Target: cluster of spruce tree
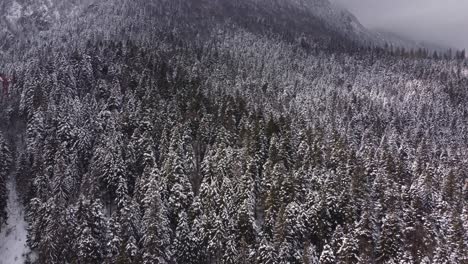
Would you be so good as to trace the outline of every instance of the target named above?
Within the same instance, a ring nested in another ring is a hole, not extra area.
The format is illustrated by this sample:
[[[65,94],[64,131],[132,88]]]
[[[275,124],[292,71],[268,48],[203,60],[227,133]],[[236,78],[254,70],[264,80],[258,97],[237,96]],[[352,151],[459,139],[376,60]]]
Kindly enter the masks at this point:
[[[323,35],[318,39],[305,29],[304,23],[276,17],[277,13],[248,8],[247,1],[214,1],[209,19],[197,18],[204,1],[170,1],[141,9],[140,1],[103,1],[100,8],[91,5],[85,18],[79,17],[51,33],[48,40],[37,38],[33,47],[17,46],[23,53],[13,52],[12,61],[3,65],[14,79],[9,96],[0,101],[0,129],[8,136],[0,137],[0,222],[5,219],[6,178],[9,172],[16,182],[27,211],[27,220],[30,225],[28,243],[39,256],[38,263],[457,263],[468,262],[468,189],[467,172],[468,66],[464,60],[440,59],[394,55],[390,50],[363,47],[338,35]],[[76,26],[87,20],[101,27]],[[121,14],[132,16],[116,23]],[[226,9],[230,19],[222,22]],[[321,23],[312,30],[322,32]],[[14,159],[14,171],[7,169]]]
[[[8,192],[7,187],[8,175],[12,165],[12,156],[7,143],[4,137],[0,131],[0,230],[6,222],[8,216],[6,211]]]

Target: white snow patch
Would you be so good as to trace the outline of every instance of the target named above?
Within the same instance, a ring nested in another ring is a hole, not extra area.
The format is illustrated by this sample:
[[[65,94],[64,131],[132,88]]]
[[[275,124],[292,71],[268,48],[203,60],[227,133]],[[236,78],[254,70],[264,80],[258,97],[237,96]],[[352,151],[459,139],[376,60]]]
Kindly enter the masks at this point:
[[[60,18],[60,13],[56,10],[55,9],[54,14],[55,19],[59,20]]]
[[[423,84],[421,80],[411,80],[406,83],[406,88],[412,88],[412,89],[416,88],[416,89],[422,86],[422,84]]]
[[[14,22],[18,20],[21,16],[22,14],[21,9],[22,11],[22,7],[18,2],[14,1],[8,10],[6,17],[10,22]]]
[[[468,68],[466,68],[462,70],[462,74],[464,77],[468,77]]]
[[[7,184],[7,187],[9,191],[7,206],[8,219],[6,225],[2,227],[0,235],[0,264],[9,264],[24,263],[27,260],[35,257],[31,255],[31,252],[26,242],[27,236],[27,224],[24,218],[24,210],[19,200],[16,190],[16,186],[13,179],[10,179]]]

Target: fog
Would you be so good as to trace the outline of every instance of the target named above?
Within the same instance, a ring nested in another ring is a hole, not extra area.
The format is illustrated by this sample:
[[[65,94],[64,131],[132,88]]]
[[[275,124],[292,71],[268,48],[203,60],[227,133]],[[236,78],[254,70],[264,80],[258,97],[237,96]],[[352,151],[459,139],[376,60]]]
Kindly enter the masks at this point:
[[[361,22],[365,26],[371,29],[378,29],[393,32],[413,39],[419,41],[425,41],[460,49],[468,49],[468,0],[330,0],[346,8],[354,14]]]

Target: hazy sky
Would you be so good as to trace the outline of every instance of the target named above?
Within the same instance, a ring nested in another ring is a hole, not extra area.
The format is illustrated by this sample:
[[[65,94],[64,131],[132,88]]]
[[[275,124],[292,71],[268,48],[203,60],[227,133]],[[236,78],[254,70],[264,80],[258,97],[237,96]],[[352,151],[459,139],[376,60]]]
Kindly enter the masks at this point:
[[[468,0],[330,0],[345,7],[358,17],[362,24],[369,28],[374,28],[383,29],[411,37],[416,40],[422,40],[429,41],[444,45],[448,45],[452,47],[468,49]]]

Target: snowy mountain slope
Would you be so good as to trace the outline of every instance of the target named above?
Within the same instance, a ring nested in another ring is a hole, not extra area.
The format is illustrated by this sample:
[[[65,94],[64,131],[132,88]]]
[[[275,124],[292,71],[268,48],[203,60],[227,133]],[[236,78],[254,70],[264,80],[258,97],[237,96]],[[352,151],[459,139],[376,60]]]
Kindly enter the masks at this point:
[[[344,34],[354,40],[359,42],[368,43],[380,44],[374,33],[365,28],[351,12],[336,5],[327,0],[294,0],[292,2],[301,7],[307,8],[314,15],[322,19],[332,28]]]
[[[277,23],[276,30],[284,26],[283,32],[291,31],[295,38],[302,35],[330,46],[330,39],[338,37],[363,45],[382,46],[387,44],[408,49],[425,48],[429,50],[443,51],[447,49],[431,44],[418,42],[389,32],[366,29],[354,15],[347,10],[326,0],[240,0],[236,1],[218,0],[175,0],[170,3],[164,0],[148,1],[130,1],[126,0],[108,1],[82,0],[40,0],[36,1],[26,0],[7,0],[1,4],[0,19],[0,50],[5,50],[15,43],[16,39],[46,31],[54,27],[58,28],[65,23],[72,28],[92,28],[94,23],[99,23],[103,32],[118,31],[117,27],[122,26],[122,18],[130,19],[130,16],[138,16],[153,11],[162,16],[172,9],[180,9],[181,18],[192,17],[197,17],[208,20],[216,17],[223,22],[234,22],[246,27],[257,27],[267,23]],[[107,18],[108,23],[96,20],[95,13]],[[138,14],[125,14],[128,9],[143,10]],[[141,31],[149,35],[148,28],[142,26]],[[70,26],[70,22],[80,17],[83,18]],[[147,19],[159,20],[158,16],[152,16]]]
[[[24,218],[24,211],[23,207],[19,201],[18,195],[16,191],[16,187],[13,179],[10,179],[7,184],[7,188],[9,191],[7,206],[8,220],[6,225],[1,229],[0,238],[0,264],[21,264],[32,257],[31,252],[26,242],[27,238],[27,224]]]
[[[49,29],[52,23],[59,18],[60,14],[53,2],[50,0],[26,1],[13,0],[4,2],[3,5],[4,14],[2,14],[2,18],[3,26],[6,26],[10,33],[14,34],[18,34],[23,31],[36,30],[43,31]]]
[[[69,19],[78,14],[80,7],[92,1],[86,0],[67,0],[63,1],[57,0],[5,0],[0,5],[0,50],[9,48],[16,40],[45,31],[49,30],[62,19],[63,20]]]
[[[288,13],[292,16],[288,19],[301,20],[305,23],[305,26],[313,27],[315,22],[306,19],[308,18],[314,18],[322,23],[325,27],[328,33],[337,33],[355,42],[367,45],[368,44],[382,44],[375,34],[364,27],[352,13],[334,4],[327,0],[278,0],[274,1],[262,0],[248,0],[244,2],[249,2],[257,7],[257,9],[268,9],[277,11],[279,13]],[[299,11],[299,14],[305,15],[305,17],[297,16]]]
[[[0,102],[0,128],[14,128],[26,144],[16,142],[18,191],[25,201],[28,212],[30,245],[38,255],[39,263],[319,263],[386,263],[466,263],[462,220],[468,219],[459,208],[468,187],[461,191],[468,166],[465,162],[468,103],[466,68],[457,61],[396,55],[379,49],[356,49],[355,38],[369,34],[349,13],[335,9],[327,1],[259,0],[103,0],[87,6],[64,1],[64,9],[51,4],[45,13],[52,14],[50,28],[41,31],[34,27],[18,38],[30,38],[32,44],[10,49],[20,55],[9,65],[17,80],[8,99]],[[0,252],[1,258],[26,250],[20,240],[4,235],[20,249]],[[13,204],[11,227],[24,225],[18,205]],[[23,12],[14,11],[5,17],[20,22]],[[70,7],[76,8],[71,18],[63,18]]]
[[[238,1],[216,0],[175,0],[170,3],[162,0],[152,1],[130,1],[126,0],[110,1],[80,0],[40,0],[36,1],[26,0],[8,0],[2,3],[3,14],[0,10],[0,49],[5,49],[13,45],[15,39],[23,38],[27,35],[34,35],[38,32],[47,31],[53,27],[59,27],[65,23],[73,28],[81,27],[88,28],[93,27],[94,14],[98,13],[110,21],[115,20],[112,24],[101,23],[102,30],[112,31],[109,27],[118,27],[121,23],[123,18],[128,19],[132,16],[138,16],[152,10],[161,15],[172,9],[177,9],[187,17],[198,17],[208,20],[216,17],[221,21],[227,22],[230,20],[247,27],[257,27],[262,24],[272,22],[284,27],[283,32],[290,31],[296,35],[304,35],[319,41],[328,41],[338,35],[346,39],[363,44],[382,44],[375,34],[363,27],[351,13],[332,4],[327,0],[277,0],[273,1],[259,0],[242,0]],[[77,17],[90,18],[80,20],[79,24],[69,25]],[[124,14],[131,9],[139,10],[139,14]],[[158,20],[158,16],[152,16],[148,19]],[[145,32],[148,28],[140,28]]]
[[[41,31],[48,30],[53,22],[58,18],[59,14],[52,2],[48,0],[28,1],[8,0],[2,3],[2,7],[3,13],[0,13],[0,48],[5,49],[11,46],[15,41],[17,39],[25,35],[30,32]]]

